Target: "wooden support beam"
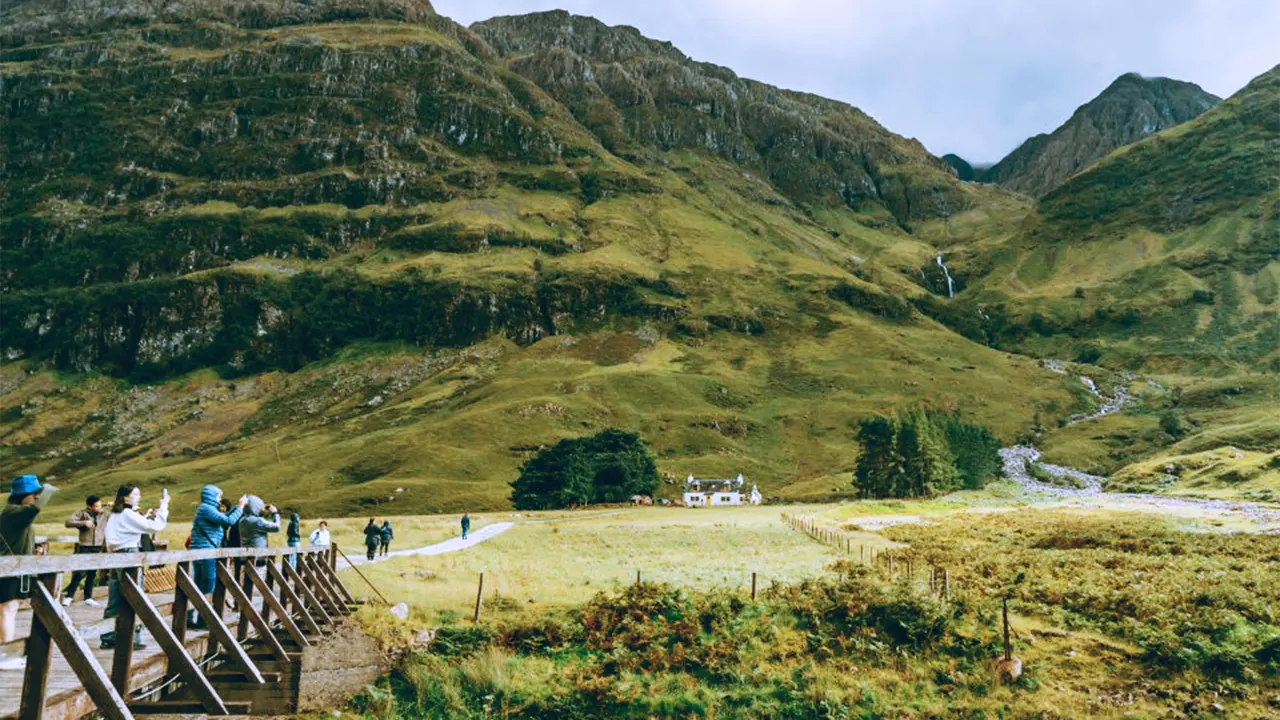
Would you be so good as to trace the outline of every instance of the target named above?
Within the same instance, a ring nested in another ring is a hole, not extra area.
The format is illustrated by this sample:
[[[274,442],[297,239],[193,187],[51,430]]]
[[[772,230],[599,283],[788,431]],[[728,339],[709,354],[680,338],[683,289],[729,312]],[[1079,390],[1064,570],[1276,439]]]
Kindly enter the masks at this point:
[[[225,585],[220,581],[215,583],[215,588],[213,593],[212,604],[214,614],[221,620],[226,607],[226,599],[227,591]],[[217,654],[217,637],[212,635],[208,639],[208,650],[209,654]],[[216,566],[221,565],[225,565],[225,559],[215,559],[215,577],[216,575]]]
[[[233,593],[232,597],[238,608],[240,604],[240,598],[243,597],[246,603],[251,604],[254,587],[244,574],[247,571],[252,572],[251,568],[246,566],[253,561],[246,562],[237,558],[233,563],[235,585],[241,589],[241,593],[237,594]],[[250,619],[246,613],[241,612],[236,638],[243,643],[248,637]],[[266,615],[261,615],[265,625],[269,626]]]
[[[322,571],[339,592],[342,597],[350,604],[357,604],[355,598],[346,587],[333,568],[321,564]],[[364,575],[355,564],[348,559],[348,564],[369,586],[383,601],[387,605],[392,605]]]
[[[322,634],[320,627],[307,610],[301,599],[296,593],[279,567],[273,562],[268,565],[268,573],[276,582],[285,601],[293,606],[298,618],[302,620],[302,625],[314,634]],[[288,565],[287,560],[283,564]]]
[[[19,720],[40,720],[44,712],[53,645],[52,634],[39,617],[33,617],[29,634],[26,643],[26,664],[20,702]],[[35,583],[46,589],[50,596],[55,597],[59,596],[56,573],[38,576]]]
[[[134,631],[136,626],[136,618],[134,608],[127,602],[119,602],[114,631],[115,641],[111,674],[112,684],[122,696],[128,696],[129,690],[130,668],[132,664]],[[122,588],[126,578],[136,582],[141,579],[141,567],[119,569],[117,579],[112,579]]]
[[[320,601],[312,591],[307,582],[295,567],[286,564],[283,569],[286,576],[292,580],[295,587],[307,604],[311,607],[313,616],[318,623],[333,628],[333,621]],[[302,565],[305,561],[300,558],[298,563]]]
[[[263,620],[267,620],[266,610],[270,607],[279,617],[281,623],[294,642],[303,648],[310,647],[310,643],[271,589],[264,578],[251,566],[248,570],[249,578],[263,596],[264,604]]]
[[[351,610],[347,603],[338,593],[321,569],[322,563],[310,562],[307,569],[312,579],[313,584],[317,587],[329,598],[332,605],[334,615],[349,615]]]
[[[189,606],[188,595],[175,583],[174,598],[172,605],[172,633],[181,645],[185,645],[188,618],[187,617]],[[189,571],[190,562],[181,562],[176,564],[175,574],[179,571]]]
[[[184,684],[189,687],[207,713],[217,715],[229,715],[226,705],[183,645],[164,621],[140,585],[130,577],[122,577],[120,589],[123,595],[166,654],[170,671],[176,669]]]
[[[263,676],[246,651],[236,640],[215,609],[195,585],[194,581],[185,568],[179,567],[175,577],[178,590],[189,598],[190,602],[209,630],[208,646],[213,647],[215,640],[223,646],[232,663],[252,681],[260,684],[264,682]]]
[[[58,600],[42,583],[37,583],[33,590],[31,601],[33,616],[49,633],[96,707],[96,712],[107,720],[133,720],[133,716],[127,707],[122,697],[116,690],[106,672],[97,661],[84,639],[76,632]]]
[[[242,620],[247,617],[249,622],[258,630],[260,640],[264,643],[274,658],[282,662],[289,662],[288,655],[263,618],[254,607],[244,591],[240,587],[225,566],[219,564],[217,571],[220,580],[226,586],[240,613]]]
[[[304,587],[307,587],[323,606],[331,621],[344,614],[342,605],[333,593],[332,588],[326,588],[320,581],[314,568],[314,561],[304,557],[300,562],[300,570],[294,570],[298,575],[304,579]]]

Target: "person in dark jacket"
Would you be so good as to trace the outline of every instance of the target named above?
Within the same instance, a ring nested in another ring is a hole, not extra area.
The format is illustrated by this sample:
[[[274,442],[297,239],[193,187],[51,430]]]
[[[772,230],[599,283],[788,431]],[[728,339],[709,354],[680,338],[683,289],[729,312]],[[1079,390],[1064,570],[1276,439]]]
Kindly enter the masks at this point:
[[[379,548],[382,556],[387,554],[391,542],[394,537],[392,525],[389,520],[385,520],[381,527],[381,532]]]
[[[201,500],[193,519],[189,547],[193,550],[217,549],[223,547],[227,529],[234,527],[240,520],[247,501],[247,496],[241,496],[235,508],[230,508],[229,503],[224,503],[221,489],[213,485],[205,485],[201,491]],[[216,588],[216,561],[212,559],[195,560],[192,564],[195,585],[205,595],[212,594]],[[203,625],[195,611],[191,609],[187,625],[197,630]]]
[[[105,520],[101,500],[97,495],[89,495],[86,499],[85,507],[77,511],[66,522],[64,526],[78,530],[79,535],[74,554],[96,554],[105,552]],[[64,591],[62,601],[63,606],[70,606],[78,586],[84,581],[84,603],[96,607],[100,605],[93,597],[97,576],[97,570],[74,572],[70,582]]]
[[[35,538],[33,525],[43,506],[56,490],[52,485],[42,485],[36,475],[19,475],[12,479],[8,502],[0,512],[0,556],[32,555],[35,551]],[[0,577],[0,648],[18,639],[16,621],[18,612],[19,600],[30,597],[32,577]],[[24,670],[26,658],[19,656],[0,658],[0,670]]]
[[[223,547],[230,548],[236,548],[241,547],[239,525],[238,521],[225,529]],[[232,506],[229,500],[224,497],[220,502],[218,508],[221,513],[228,514],[232,511]]]
[[[381,542],[382,532],[380,527],[376,524],[374,519],[370,519],[368,523],[364,529],[367,559],[370,561],[374,560]]]
[[[471,523],[469,516],[465,511],[461,521],[462,539],[466,541],[470,529]]]
[[[297,512],[292,513],[287,527],[286,538],[288,547],[293,548],[299,547],[301,543],[300,517]],[[289,561],[290,565],[296,568],[297,555],[289,555]]]

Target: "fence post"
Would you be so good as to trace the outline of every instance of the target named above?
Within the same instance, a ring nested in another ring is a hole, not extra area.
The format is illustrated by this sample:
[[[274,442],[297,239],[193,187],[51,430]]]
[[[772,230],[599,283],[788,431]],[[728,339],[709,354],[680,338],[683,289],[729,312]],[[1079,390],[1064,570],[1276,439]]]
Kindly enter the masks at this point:
[[[949,568],[948,570],[944,570],[944,578],[945,596],[947,601],[951,601],[951,588]]]
[[[477,595],[474,614],[473,618],[473,622],[478,622],[480,618],[481,612],[484,581],[484,574],[482,571],[479,575],[479,579]]]
[[[752,601],[755,601],[757,597],[757,573],[752,571],[751,597]]]

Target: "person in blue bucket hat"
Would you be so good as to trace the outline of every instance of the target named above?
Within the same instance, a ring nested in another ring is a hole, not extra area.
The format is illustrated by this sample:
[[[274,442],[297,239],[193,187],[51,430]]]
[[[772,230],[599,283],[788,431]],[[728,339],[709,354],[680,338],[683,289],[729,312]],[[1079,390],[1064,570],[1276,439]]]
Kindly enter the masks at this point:
[[[41,483],[37,475],[25,474],[12,477],[7,504],[0,511],[0,556],[31,555],[35,550],[35,538],[33,525],[43,506],[56,491],[53,486]],[[19,601],[31,596],[32,577],[9,577],[0,579],[0,647],[17,640],[16,623]],[[25,656],[8,657],[0,657],[0,670],[20,670],[25,668]]]

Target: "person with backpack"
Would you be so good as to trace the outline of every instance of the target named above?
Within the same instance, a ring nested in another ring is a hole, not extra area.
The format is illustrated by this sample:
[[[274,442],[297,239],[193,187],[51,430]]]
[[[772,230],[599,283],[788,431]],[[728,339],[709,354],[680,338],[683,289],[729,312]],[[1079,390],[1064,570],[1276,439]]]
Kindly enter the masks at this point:
[[[85,507],[77,511],[66,521],[65,526],[79,531],[78,541],[75,546],[74,554],[97,554],[105,551],[105,520],[101,500],[97,495],[90,495],[86,498]],[[97,608],[101,604],[92,597],[97,579],[97,570],[74,571],[63,594],[62,603],[65,607],[71,605],[76,591],[83,580],[84,586],[84,603]]]
[[[287,547],[296,548],[300,546],[301,540],[300,517],[297,512],[292,513],[287,527],[286,536]],[[289,555],[289,564],[296,569],[297,554]]]
[[[380,527],[376,525],[375,520],[371,518],[364,529],[367,560],[371,562],[375,559],[378,549],[381,543],[382,532]]]
[[[235,526],[241,518],[248,496],[241,496],[234,508],[223,504],[223,491],[215,485],[206,485],[201,490],[201,499],[193,520],[188,549],[195,550],[217,549],[223,546],[228,529]],[[205,559],[192,561],[193,581],[202,594],[210,595],[215,591],[217,583],[216,559]],[[193,608],[188,611],[188,627],[195,629],[205,629],[204,624]]]
[[[24,474],[12,478],[7,504],[0,511],[0,556],[31,555],[35,553],[35,537],[33,525],[43,506],[56,491],[53,486],[41,483],[36,475]],[[0,647],[17,640],[17,618],[20,600],[30,598],[33,580],[30,576],[0,578]],[[26,657],[0,658],[0,670],[25,670]]]
[[[162,489],[160,506],[154,512],[154,517],[145,516],[136,509],[141,501],[141,491],[137,486],[126,484],[119,488],[108,519],[105,531],[105,542],[108,553],[137,553],[141,551],[144,536],[158,533],[166,527],[170,499],[167,489]],[[123,570],[111,570],[108,601],[103,617],[108,619],[117,617],[122,600],[120,587],[123,576]],[[115,633],[113,629],[100,635],[100,649],[113,649],[117,641]],[[145,649],[146,645],[141,640],[141,623],[135,626],[133,645],[135,650]]]
[[[392,525],[389,520],[385,520],[381,527],[381,531],[379,549],[381,555],[386,557],[391,542],[394,537]]]

